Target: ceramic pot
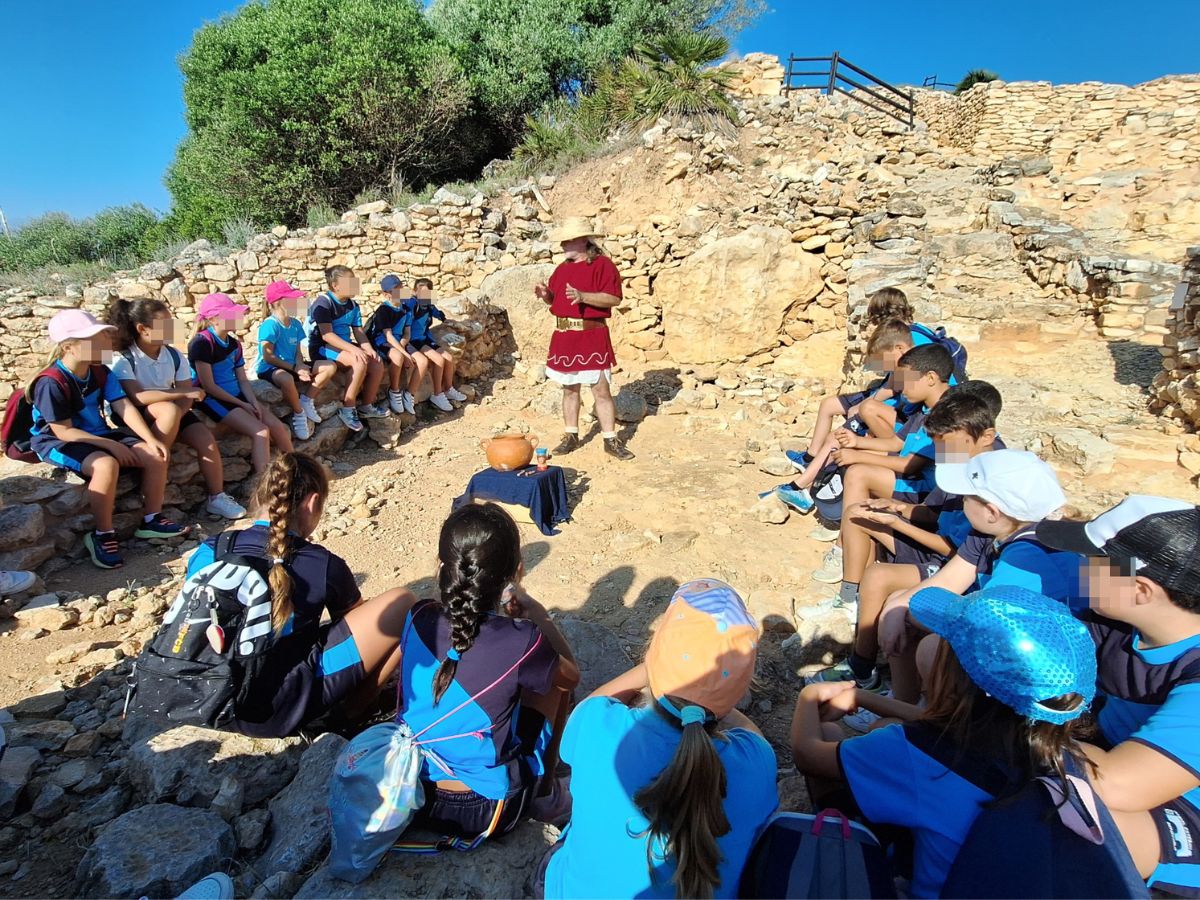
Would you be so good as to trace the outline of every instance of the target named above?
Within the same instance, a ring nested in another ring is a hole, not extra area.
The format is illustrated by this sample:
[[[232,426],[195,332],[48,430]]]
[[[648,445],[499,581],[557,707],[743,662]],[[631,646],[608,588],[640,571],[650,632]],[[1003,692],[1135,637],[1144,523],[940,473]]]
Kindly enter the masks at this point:
[[[536,435],[525,435],[511,431],[480,442],[481,448],[485,451],[487,459],[491,467],[499,471],[513,471],[528,466],[533,457],[537,439]]]

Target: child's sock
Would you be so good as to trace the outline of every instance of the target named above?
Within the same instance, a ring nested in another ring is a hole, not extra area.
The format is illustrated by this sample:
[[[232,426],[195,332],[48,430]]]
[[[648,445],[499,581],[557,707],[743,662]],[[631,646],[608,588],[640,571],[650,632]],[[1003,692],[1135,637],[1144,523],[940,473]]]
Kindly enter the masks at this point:
[[[806,464],[813,463],[815,457],[807,450],[802,453],[802,459]]]
[[[846,604],[857,604],[859,597],[859,584],[843,581],[839,593],[839,599]]]
[[[613,431],[612,432],[602,431],[601,436],[603,440],[609,440],[617,438],[617,432]]]
[[[856,652],[852,652],[847,661],[849,667],[852,671],[856,680],[865,681],[870,678],[875,668],[875,661],[858,655]]]
[[[579,427],[565,426],[564,429],[564,433],[569,434],[579,434]]]
[[[159,514],[159,512],[153,512],[155,513],[150,513],[143,516],[143,522],[148,523],[155,519]]]

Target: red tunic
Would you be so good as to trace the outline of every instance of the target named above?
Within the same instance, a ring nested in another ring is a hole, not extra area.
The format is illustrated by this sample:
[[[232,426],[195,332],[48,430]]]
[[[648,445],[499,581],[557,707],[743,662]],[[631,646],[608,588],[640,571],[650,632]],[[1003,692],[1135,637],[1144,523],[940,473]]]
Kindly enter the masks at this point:
[[[566,261],[558,265],[550,278],[548,286],[553,295],[550,311],[556,317],[583,319],[608,319],[611,315],[611,309],[594,307],[573,302],[567,297],[566,288],[571,286],[584,293],[604,293],[618,297],[622,296],[620,275],[614,263],[607,256],[600,256],[592,261]],[[551,338],[547,360],[547,367],[559,372],[568,373],[609,369],[615,365],[615,358],[607,326],[583,331],[554,331]]]

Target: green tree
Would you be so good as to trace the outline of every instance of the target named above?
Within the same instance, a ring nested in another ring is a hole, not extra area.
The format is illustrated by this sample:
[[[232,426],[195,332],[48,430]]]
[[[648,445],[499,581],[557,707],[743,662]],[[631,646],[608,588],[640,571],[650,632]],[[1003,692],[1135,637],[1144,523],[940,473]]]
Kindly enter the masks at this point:
[[[739,30],[764,10],[763,0],[434,0],[428,13],[433,24],[455,50],[469,75],[482,112],[503,131],[513,136],[523,130],[524,121],[555,97],[570,96],[591,89],[600,73],[610,69],[648,35],[703,29],[729,34]]]
[[[676,32],[639,47],[635,56],[616,71],[614,89],[617,107],[614,111],[624,123],[640,125],[649,124],[661,117],[691,122],[706,127],[735,118],[736,112],[726,93],[734,78],[733,73],[712,66],[729,53],[729,43],[723,36],[705,32]]]
[[[998,80],[999,76],[995,73],[989,70],[983,69],[975,69],[968,72],[958,83],[955,88],[953,93],[957,95],[962,94],[977,84],[989,82]]]
[[[325,201],[344,208],[363,188],[456,175],[478,162],[481,131],[470,124],[471,86],[454,55],[433,31],[418,0],[264,0],[200,29],[181,61],[189,132],[165,178],[175,201],[171,224],[182,237],[219,236],[222,223],[230,217],[301,224],[309,204]]]
[[[159,218],[153,211],[141,204],[107,208],[96,214],[91,223],[94,232],[96,258],[113,264],[132,265],[143,259],[142,244],[147,234],[157,227]]]

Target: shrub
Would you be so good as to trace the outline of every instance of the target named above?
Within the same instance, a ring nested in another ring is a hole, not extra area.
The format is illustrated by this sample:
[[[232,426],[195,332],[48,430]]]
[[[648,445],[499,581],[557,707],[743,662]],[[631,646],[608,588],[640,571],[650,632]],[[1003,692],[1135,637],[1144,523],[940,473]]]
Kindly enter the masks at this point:
[[[998,80],[999,76],[995,73],[989,70],[983,69],[975,69],[968,72],[958,83],[953,92],[956,95],[964,93],[977,84],[989,82]]]
[[[0,271],[10,271],[67,265],[82,262],[104,262],[112,266],[130,266],[143,259],[146,236],[160,225],[156,214],[141,204],[106,208],[91,218],[75,219],[63,212],[51,212],[32,220],[8,236],[0,235]]]
[[[306,211],[306,226],[310,228],[317,228],[327,225],[335,224],[340,221],[340,213],[327,203],[319,202],[309,206]]]

